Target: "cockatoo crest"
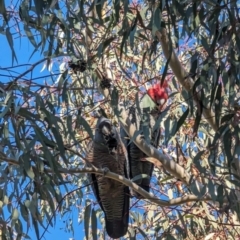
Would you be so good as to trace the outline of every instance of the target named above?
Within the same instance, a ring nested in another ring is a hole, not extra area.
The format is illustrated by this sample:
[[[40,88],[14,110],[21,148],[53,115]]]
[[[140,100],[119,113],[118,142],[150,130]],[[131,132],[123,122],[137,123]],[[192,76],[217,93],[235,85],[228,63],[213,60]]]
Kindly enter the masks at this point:
[[[168,95],[166,90],[167,86],[167,84],[168,83],[164,82],[163,86],[160,86],[160,84],[156,84],[151,88],[147,90],[147,93],[151,98],[154,102],[156,104],[160,107],[158,108],[161,109],[166,102],[168,98]]]

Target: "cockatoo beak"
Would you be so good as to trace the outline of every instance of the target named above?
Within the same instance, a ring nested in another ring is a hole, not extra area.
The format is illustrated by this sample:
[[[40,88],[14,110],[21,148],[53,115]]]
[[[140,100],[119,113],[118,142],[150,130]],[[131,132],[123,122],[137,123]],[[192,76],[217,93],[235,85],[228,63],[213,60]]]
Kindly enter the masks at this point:
[[[157,99],[157,104],[161,106],[165,104],[164,103],[167,101],[164,99],[159,99],[158,101]]]
[[[164,99],[160,99],[156,101],[158,102],[157,103],[159,111],[161,111],[164,106],[166,102],[166,100]]]

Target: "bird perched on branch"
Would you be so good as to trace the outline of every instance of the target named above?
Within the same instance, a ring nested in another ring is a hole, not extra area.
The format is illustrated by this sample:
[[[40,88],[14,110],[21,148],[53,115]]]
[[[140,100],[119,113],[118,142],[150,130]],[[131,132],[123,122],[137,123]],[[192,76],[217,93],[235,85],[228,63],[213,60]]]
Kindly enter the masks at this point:
[[[128,229],[129,213],[129,188],[121,183],[107,177],[95,174],[89,174],[90,179],[92,182],[92,188],[96,198],[101,208],[105,215],[106,230],[108,235],[112,238],[119,238],[125,235]],[[106,169],[112,172],[120,175],[126,177],[128,176],[128,170],[127,163],[124,152],[124,146],[116,129],[112,124],[108,118],[100,117],[97,123],[94,139],[90,142],[87,151],[86,158],[89,166],[91,164],[100,169]]]
[[[157,120],[161,113],[161,110],[168,98],[168,95],[166,89],[168,83],[164,83],[161,87],[158,83],[146,91],[148,92],[145,94],[133,104],[128,104],[127,108],[126,110],[130,119],[131,123],[136,125],[136,127],[140,132],[147,142],[157,148],[160,138],[160,126],[155,126]],[[153,164],[143,159],[147,157],[147,155],[139,149],[129,137],[122,126],[120,131],[122,140],[124,144],[127,149],[130,169],[130,178],[134,178],[134,182],[148,192],[150,187],[150,182],[153,170]],[[135,192],[131,193],[138,198],[142,198],[139,194]]]

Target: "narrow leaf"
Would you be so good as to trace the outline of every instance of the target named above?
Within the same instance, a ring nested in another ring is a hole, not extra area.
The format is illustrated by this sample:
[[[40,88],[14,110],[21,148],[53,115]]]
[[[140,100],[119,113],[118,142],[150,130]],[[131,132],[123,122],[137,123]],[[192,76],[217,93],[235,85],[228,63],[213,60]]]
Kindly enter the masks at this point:
[[[134,182],[144,178],[148,178],[150,177],[146,174],[140,174],[131,179],[131,181],[133,181]]]
[[[217,190],[217,196],[216,201],[218,201],[220,205],[221,208],[223,204],[223,185],[220,185]]]
[[[19,216],[19,213],[17,209],[15,207],[12,212],[12,220],[18,220]]]
[[[39,48],[38,47],[38,46],[34,38],[32,33],[27,24],[24,25],[24,30],[30,42],[31,42],[35,49]]]
[[[40,239],[39,230],[38,224],[34,217],[32,215],[32,221],[36,235],[38,240]]]
[[[4,0],[0,0],[0,14],[2,14],[4,18],[4,19],[6,22],[7,23],[8,23],[7,14],[5,5],[5,1]]]
[[[10,33],[10,29],[9,26],[6,30],[6,34],[9,46],[10,46],[12,53],[12,66],[15,58],[16,62],[18,62],[17,59],[16,54],[14,48],[14,44],[11,32]]]
[[[215,105],[215,116],[217,127],[219,127],[221,115],[222,104],[221,100],[222,96],[222,84],[219,84],[217,88],[216,94]]]
[[[89,224],[90,220],[91,208],[91,204],[90,204],[86,206],[84,214],[84,224],[86,239],[88,240],[89,238]]]
[[[92,238],[93,240],[97,240],[97,220],[96,213],[94,209],[92,209],[91,219],[92,233]]]
[[[87,122],[83,117],[79,116],[78,117],[78,123],[83,126],[84,130],[88,133],[91,138],[93,138],[93,135],[92,130],[88,123]]]
[[[173,136],[177,133],[180,127],[182,126],[186,119],[189,113],[189,108],[187,108],[187,109],[180,118],[177,123],[176,129],[174,133],[173,132]]]

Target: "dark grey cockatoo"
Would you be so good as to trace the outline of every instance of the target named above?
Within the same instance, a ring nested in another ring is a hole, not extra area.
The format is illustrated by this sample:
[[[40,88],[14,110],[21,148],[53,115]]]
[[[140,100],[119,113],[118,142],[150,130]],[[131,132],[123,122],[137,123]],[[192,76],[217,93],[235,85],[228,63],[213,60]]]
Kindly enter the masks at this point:
[[[108,235],[112,238],[119,238],[125,235],[128,229],[129,213],[129,188],[121,183],[100,175],[94,174],[89,174],[90,179],[92,182],[92,189],[101,208],[105,215],[106,230]],[[117,131],[108,118],[100,117],[97,123],[94,139],[89,144],[86,156],[87,161],[96,167],[102,169],[108,169],[113,172],[127,178],[129,170],[127,166],[126,155],[127,155],[125,148]]]
[[[155,126],[156,121],[161,113],[161,109],[168,99],[168,95],[166,90],[167,84],[165,83],[162,87],[159,85],[155,85],[149,89],[148,89],[147,93],[143,95],[141,99],[139,99],[139,108],[136,107],[136,103],[132,104],[129,104],[126,110],[131,121],[141,133],[145,138],[145,140],[151,144],[155,147],[157,147],[159,143],[160,137],[160,126]],[[133,178],[139,175],[143,176],[143,178],[136,178],[135,183],[141,187],[148,192],[150,187],[150,182],[153,170],[153,164],[147,161],[142,161],[147,157],[146,154],[141,151],[128,136],[122,126],[120,131],[122,140],[127,149],[130,169],[130,178]],[[138,198],[141,198],[141,196],[135,192],[131,193]],[[142,174],[147,175],[147,177]]]

